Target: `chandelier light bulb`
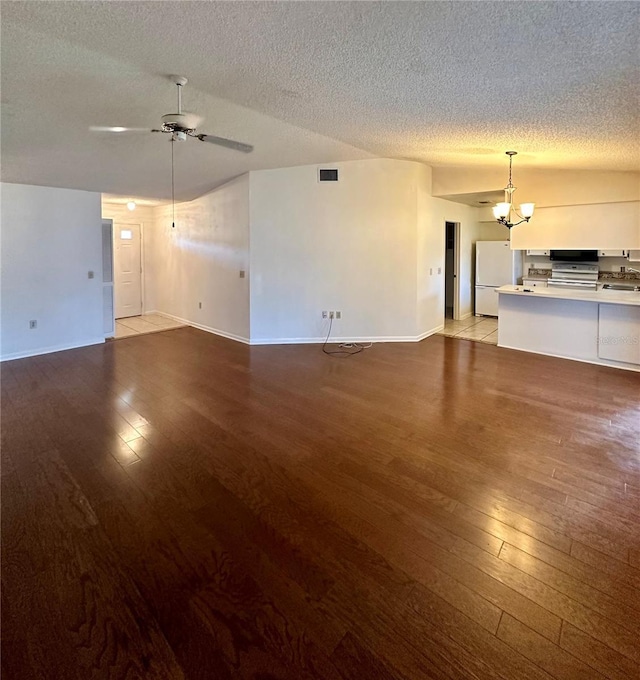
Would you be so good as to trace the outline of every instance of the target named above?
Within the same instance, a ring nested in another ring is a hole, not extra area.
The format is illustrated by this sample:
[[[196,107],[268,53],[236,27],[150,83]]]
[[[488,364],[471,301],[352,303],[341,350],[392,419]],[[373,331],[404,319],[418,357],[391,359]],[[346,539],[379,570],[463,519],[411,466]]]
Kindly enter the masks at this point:
[[[534,212],[535,203],[522,203],[520,206],[520,213],[523,218],[531,218]]]
[[[494,215],[497,218],[505,218],[509,215],[511,208],[511,204],[507,202],[501,202],[496,205],[493,209]]]

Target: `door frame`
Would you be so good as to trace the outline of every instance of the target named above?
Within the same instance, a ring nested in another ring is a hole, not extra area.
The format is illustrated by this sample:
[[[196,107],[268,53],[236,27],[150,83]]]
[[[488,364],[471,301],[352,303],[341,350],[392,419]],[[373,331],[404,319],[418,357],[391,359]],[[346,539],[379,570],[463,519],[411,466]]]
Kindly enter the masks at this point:
[[[114,268],[115,270],[115,260],[116,246],[115,242],[117,229],[121,226],[125,227],[133,225],[139,227],[140,235],[140,265],[141,315],[145,314],[146,308],[145,281],[145,268],[144,270],[145,255],[144,222],[135,220],[122,220],[115,218],[113,220],[113,246]],[[115,322],[115,277],[114,275],[114,324]]]
[[[447,274],[446,263],[447,241],[447,224],[454,224],[453,281],[453,320],[460,320],[460,249],[461,223],[454,220],[444,219],[444,225],[445,238],[444,241],[444,265],[443,294],[445,301],[443,306],[445,310],[443,313],[443,319],[446,312],[446,280]]]

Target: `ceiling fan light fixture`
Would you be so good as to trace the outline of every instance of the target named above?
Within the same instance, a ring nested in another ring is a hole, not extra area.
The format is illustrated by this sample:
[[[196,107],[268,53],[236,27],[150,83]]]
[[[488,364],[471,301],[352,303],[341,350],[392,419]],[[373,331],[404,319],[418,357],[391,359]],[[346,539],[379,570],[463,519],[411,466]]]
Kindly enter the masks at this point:
[[[135,201],[131,200],[127,202],[127,207],[129,211],[133,211],[135,210],[137,206]]]

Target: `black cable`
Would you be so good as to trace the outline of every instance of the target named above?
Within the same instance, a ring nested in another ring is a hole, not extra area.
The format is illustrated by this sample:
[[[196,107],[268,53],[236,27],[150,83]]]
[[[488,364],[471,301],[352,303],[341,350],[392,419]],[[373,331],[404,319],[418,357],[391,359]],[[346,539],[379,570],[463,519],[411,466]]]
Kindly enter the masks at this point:
[[[354,343],[354,347],[358,347],[353,351],[348,351],[344,349],[334,350],[329,351],[326,348],[331,332],[332,328],[333,318],[330,318],[330,323],[328,332],[325,340],[322,347],[322,351],[326,354],[332,356],[342,356],[342,358],[360,353],[367,347]]]

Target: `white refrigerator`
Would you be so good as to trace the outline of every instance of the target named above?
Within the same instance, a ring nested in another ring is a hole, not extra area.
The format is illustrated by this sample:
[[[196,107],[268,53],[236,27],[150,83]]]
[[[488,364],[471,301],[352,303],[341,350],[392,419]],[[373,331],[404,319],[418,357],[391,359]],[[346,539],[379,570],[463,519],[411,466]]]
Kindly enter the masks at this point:
[[[475,315],[483,315],[498,316],[498,295],[495,290],[504,284],[516,284],[522,275],[522,251],[510,249],[510,241],[477,241],[476,246],[475,299]]]

